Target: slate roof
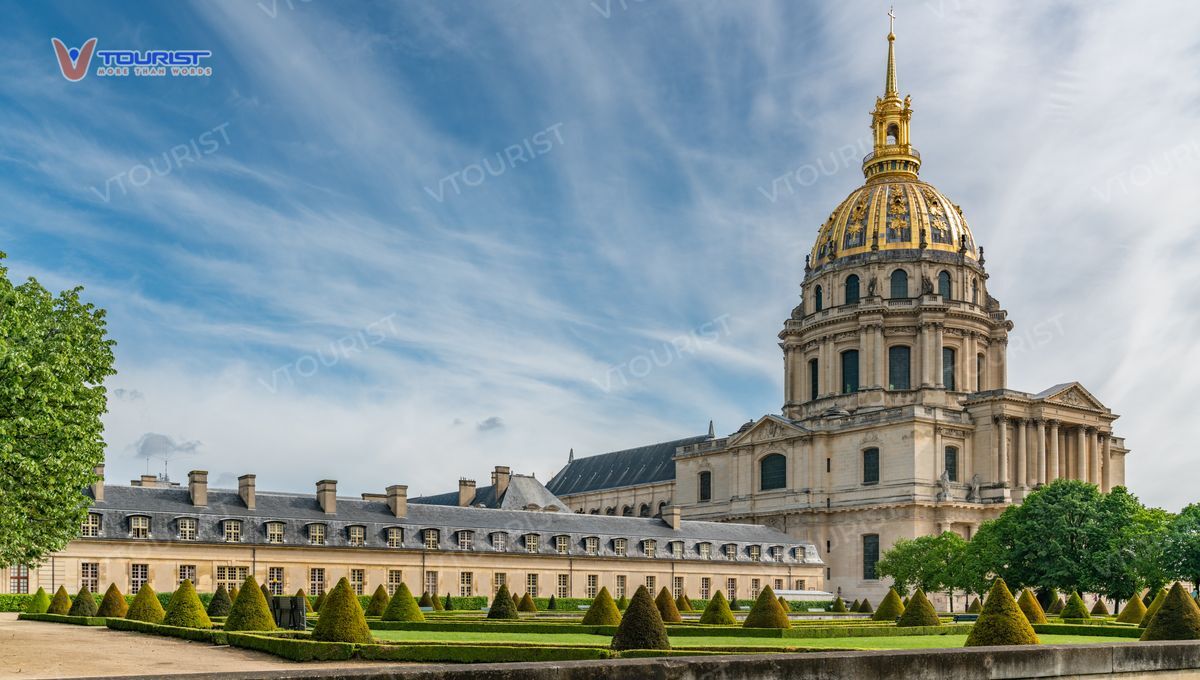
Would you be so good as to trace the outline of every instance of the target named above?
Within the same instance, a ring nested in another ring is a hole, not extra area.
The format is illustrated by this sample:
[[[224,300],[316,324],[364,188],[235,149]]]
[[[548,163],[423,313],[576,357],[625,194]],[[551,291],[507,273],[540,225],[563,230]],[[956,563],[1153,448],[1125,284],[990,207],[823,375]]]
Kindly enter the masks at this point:
[[[695,444],[711,439],[709,434],[575,459],[562,468],[545,486],[558,497],[607,489],[671,481],[675,479],[674,455],[678,447]]]
[[[471,507],[483,507],[496,509],[523,510],[531,505],[541,508],[556,507],[561,511],[569,511],[567,504],[548,490],[534,476],[514,474],[510,476],[508,488],[498,500],[495,485],[477,487]],[[457,506],[459,499],[458,491],[409,499],[409,503],[449,506]]]

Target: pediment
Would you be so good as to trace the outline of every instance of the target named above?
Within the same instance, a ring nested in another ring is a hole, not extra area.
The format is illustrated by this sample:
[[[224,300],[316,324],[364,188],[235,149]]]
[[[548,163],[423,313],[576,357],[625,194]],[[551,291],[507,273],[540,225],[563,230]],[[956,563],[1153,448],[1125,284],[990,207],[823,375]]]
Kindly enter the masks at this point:
[[[765,415],[748,427],[729,437],[728,446],[791,438],[797,436],[808,434],[808,430],[795,424],[787,419],[773,415]]]
[[[1103,411],[1108,409],[1095,396],[1078,383],[1068,383],[1050,389],[1037,396],[1042,400],[1051,403],[1073,407]]]

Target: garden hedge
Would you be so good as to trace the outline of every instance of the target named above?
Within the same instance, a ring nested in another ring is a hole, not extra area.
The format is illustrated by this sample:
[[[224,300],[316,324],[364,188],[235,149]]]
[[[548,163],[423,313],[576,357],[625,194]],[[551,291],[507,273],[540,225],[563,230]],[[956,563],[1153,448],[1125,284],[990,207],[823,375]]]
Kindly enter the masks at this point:
[[[655,603],[645,586],[639,586],[633,597],[611,642],[611,648],[618,651],[633,649],[671,649],[665,626]]]
[[[379,584],[373,593],[368,604],[365,609],[365,615],[372,617],[379,617],[383,614],[390,602],[390,599],[383,585]]]
[[[1140,639],[1144,641],[1169,640],[1200,640],[1200,609],[1180,583],[1176,582],[1162,602]]]
[[[1039,640],[1035,631],[1012,596],[1003,579],[997,579],[988,595],[978,619],[972,627],[965,644],[966,647],[981,646],[1018,645],[1039,644]]]
[[[387,645],[383,644],[363,645],[357,651],[360,659],[401,662],[452,663],[498,663],[588,660],[599,660],[611,658],[614,654],[608,649],[593,647],[511,646],[472,645],[451,646],[429,643],[423,644]]]
[[[1089,612],[1078,592],[1073,591],[1070,595],[1065,606],[1058,615],[1064,619],[1086,619],[1090,618]]]
[[[1090,612],[1091,616],[1096,617],[1107,617],[1111,615],[1104,600],[1102,598],[1097,600]]]
[[[1048,622],[1044,612],[1041,607],[1036,597],[1030,589],[1026,588],[1022,592],[1017,604],[1030,624],[1044,624]]]
[[[622,617],[606,587],[602,587],[582,620],[582,625],[617,626],[620,622]]]
[[[721,590],[717,590],[705,608],[700,619],[700,623],[704,624],[721,625],[735,625],[737,622],[729,607],[728,603]]]
[[[537,606],[528,592],[526,592],[520,600],[517,608],[519,612],[531,613],[535,613],[539,611]]]
[[[1167,589],[1160,589],[1148,607],[1146,612],[1142,620],[1139,625],[1141,629],[1147,628],[1156,613],[1161,606],[1167,594]]]
[[[325,591],[321,591],[316,597],[316,599],[313,605],[314,610],[319,613],[324,604],[326,599],[326,595]]]
[[[373,639],[362,610],[347,579],[343,577],[329,594],[312,634],[314,641],[362,644],[372,643]]]
[[[846,606],[841,597],[837,597],[834,602],[832,607],[830,611],[837,613],[845,613],[848,611]]]
[[[106,625],[106,619],[102,617],[88,616],[78,616],[24,612],[17,615],[19,620],[25,620],[60,623],[89,626],[102,626]]]
[[[70,616],[81,617],[92,617],[96,615],[98,608],[94,594],[84,585],[75,597],[67,614]]]
[[[249,575],[244,582],[233,602],[230,612],[225,622],[224,629],[228,631],[270,631],[275,629],[275,621],[270,612],[268,604],[253,575]]]
[[[163,625],[189,628],[206,629],[212,628],[213,625],[196,593],[194,586],[189,579],[185,579],[179,586],[173,595],[165,611]]]
[[[1139,638],[1143,632],[1140,628],[1129,626],[1070,624],[1052,624],[1040,624],[1033,626],[1034,630],[1040,634],[1091,636],[1106,637]]]
[[[283,637],[250,633],[227,633],[226,637],[229,645],[242,648],[265,652],[294,661],[342,661],[352,659],[356,645],[346,642],[333,642]],[[357,609],[357,604],[348,599],[340,605],[343,609],[347,603]]]
[[[233,604],[228,592],[223,584],[221,584],[209,603],[207,609],[207,614],[211,617],[215,616],[222,617],[226,617],[230,614]]]
[[[402,582],[387,605],[381,617],[383,621],[424,622],[425,618],[407,585]]]
[[[966,611],[968,613],[980,613],[982,610],[982,605],[978,597],[977,597],[972,600]]]
[[[218,645],[227,645],[226,635],[224,631],[213,629],[204,629],[170,626],[129,619],[111,618],[106,620],[107,627],[114,630],[129,631],[178,638],[193,641],[206,642]]]
[[[70,609],[72,605],[71,599],[64,586],[60,586],[51,600],[50,606],[45,613],[63,615],[68,615]]]
[[[161,624],[165,615],[165,611],[156,593],[149,583],[142,585],[126,613],[126,620],[143,621],[156,624]]]
[[[1116,618],[1116,621],[1121,623],[1140,624],[1145,615],[1147,608],[1140,597],[1135,596],[1127,602],[1124,608]]]
[[[516,596],[510,594],[506,584],[501,585],[493,600],[493,602],[487,614],[487,619],[514,620],[519,618],[517,607],[517,603],[512,599]]]
[[[897,627],[932,627],[940,625],[940,620],[935,609],[921,588],[918,588],[910,599],[909,604],[897,622]]]
[[[668,589],[664,585],[655,599],[655,604],[663,623],[678,623],[682,622],[682,617]]]
[[[900,597],[893,587],[891,588],[874,613],[872,619],[876,621],[893,621],[899,618],[904,612],[904,607]]]
[[[681,591],[680,595],[675,600],[676,609],[681,613],[684,612],[694,612],[695,610],[691,601],[685,593]]]
[[[106,591],[98,609],[96,615],[103,618],[114,617],[119,618],[124,617],[128,609],[128,604],[124,596],[113,582]]]
[[[773,628],[786,629],[791,627],[791,623],[770,586],[766,586],[760,593],[758,598],[742,624],[744,628]]]

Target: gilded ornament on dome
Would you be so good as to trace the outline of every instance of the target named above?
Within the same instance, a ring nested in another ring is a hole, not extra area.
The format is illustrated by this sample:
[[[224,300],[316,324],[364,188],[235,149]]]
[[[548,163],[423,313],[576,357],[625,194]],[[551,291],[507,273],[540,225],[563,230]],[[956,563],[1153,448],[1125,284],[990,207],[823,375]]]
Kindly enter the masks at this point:
[[[893,187],[888,191],[893,192],[888,202],[887,212],[886,233],[887,242],[911,242],[911,223],[907,201],[904,200],[904,190],[899,187]]]

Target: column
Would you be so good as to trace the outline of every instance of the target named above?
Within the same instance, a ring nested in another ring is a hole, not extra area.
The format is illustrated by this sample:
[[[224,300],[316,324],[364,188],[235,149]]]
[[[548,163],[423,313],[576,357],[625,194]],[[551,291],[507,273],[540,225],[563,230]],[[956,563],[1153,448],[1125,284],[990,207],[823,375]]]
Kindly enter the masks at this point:
[[[1101,487],[1101,458],[1099,442],[1099,432],[1097,428],[1088,428],[1090,453],[1090,462],[1089,481]]]
[[[1048,435],[1049,439],[1050,449],[1048,456],[1047,483],[1050,483],[1059,478],[1060,470],[1059,464],[1060,460],[1059,435],[1059,422],[1056,420],[1049,420],[1050,430]]]
[[[1102,491],[1107,492],[1111,491],[1112,485],[1112,471],[1111,436],[1107,434],[1101,436],[1103,474],[1102,475]]]
[[[835,393],[834,386],[834,375],[831,369],[829,355],[832,349],[831,344],[826,336],[819,339],[820,344],[819,349],[819,380],[821,387],[821,395],[826,396]]]
[[[934,325],[932,331],[934,338],[933,347],[931,351],[933,355],[933,365],[934,369],[933,384],[939,388],[945,388],[944,380],[943,351],[942,351],[944,340],[944,324],[940,323]]]
[[[963,348],[964,356],[959,359],[963,367],[961,373],[965,381],[964,385],[960,386],[960,390],[967,392],[975,392],[977,383],[976,372],[977,374],[976,344],[975,333],[972,331],[966,331],[964,335]]]
[[[788,378],[785,383],[785,404],[794,402],[796,393],[795,386],[797,381],[796,374],[795,356],[794,347],[785,345],[783,349],[784,353],[785,370],[785,374]]]
[[[998,483],[1003,487],[1008,486],[1009,478],[1009,473],[1007,443],[1007,419],[1003,416],[996,416],[995,421],[997,432],[997,446],[998,468],[999,472],[997,478]]]
[[[1087,434],[1084,427],[1080,426],[1075,428],[1076,432],[1076,479],[1083,481],[1087,481],[1088,477],[1087,462]]]
[[[873,377],[873,385],[881,388],[886,385],[887,350],[883,334],[883,323],[877,323],[872,326],[872,334],[876,359],[875,368],[875,374]]]
[[[1020,417],[1017,421],[1017,427],[1015,435],[1016,443],[1016,485],[1022,489],[1026,489],[1028,480],[1027,465],[1028,456],[1027,451],[1027,441],[1026,420]]]
[[[920,387],[930,387],[932,384],[930,376],[931,374],[931,359],[929,350],[932,343],[929,324],[923,322],[920,326],[919,335],[920,375],[919,381]]]
[[[1035,485],[1040,486],[1047,484],[1047,460],[1045,419],[1038,418],[1036,421],[1036,442],[1037,468]]]

